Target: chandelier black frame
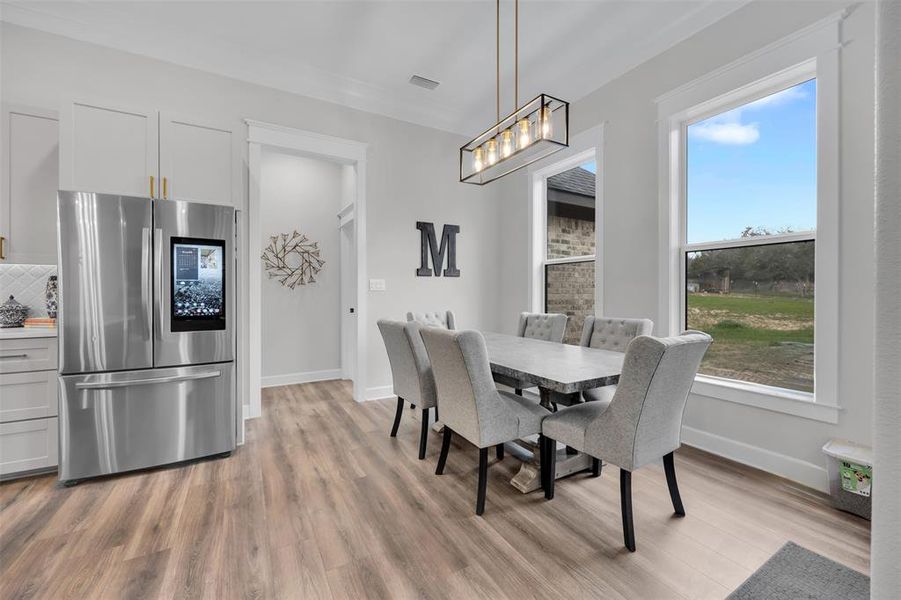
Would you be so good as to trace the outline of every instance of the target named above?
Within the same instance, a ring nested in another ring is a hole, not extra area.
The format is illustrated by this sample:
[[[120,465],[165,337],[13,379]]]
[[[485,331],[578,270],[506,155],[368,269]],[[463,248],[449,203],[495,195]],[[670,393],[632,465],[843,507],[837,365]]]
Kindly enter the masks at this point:
[[[520,107],[518,103],[519,82],[518,53],[518,0],[514,0],[515,41],[514,46],[514,112],[502,119],[500,115],[500,0],[496,0],[497,33],[496,56],[496,79],[497,123],[459,149],[460,182],[483,185],[520,169],[569,146],[569,103],[558,98],[542,93]]]

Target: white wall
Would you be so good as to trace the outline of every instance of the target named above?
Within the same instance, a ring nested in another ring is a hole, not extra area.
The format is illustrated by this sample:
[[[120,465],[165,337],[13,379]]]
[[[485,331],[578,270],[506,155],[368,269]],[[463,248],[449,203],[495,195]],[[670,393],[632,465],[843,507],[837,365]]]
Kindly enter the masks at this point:
[[[872,578],[871,599],[876,600],[896,599],[901,591],[901,466],[898,459],[901,454],[901,373],[898,368],[901,363],[901,221],[901,174],[898,169],[901,158],[901,34],[901,4],[884,2],[878,8],[877,41],[876,106],[877,119],[876,212],[877,218],[876,321],[879,325],[875,341],[876,376],[875,381],[875,452],[872,539]]]
[[[369,277],[386,279],[387,291],[371,293],[366,327],[368,350],[366,357],[370,395],[387,394],[391,379],[385,352],[375,322],[380,317],[403,318],[406,310],[455,309],[463,326],[493,329],[498,288],[497,233],[500,225],[495,188],[464,185],[458,182],[458,148],[467,141],[463,137],[336,105],[2,22],[0,26],[0,72],[2,76],[1,101],[55,109],[67,95],[95,99],[125,106],[150,107],[231,122],[241,131],[245,117],[369,143],[367,197],[368,206],[367,245]],[[415,278],[419,257],[419,232],[414,228],[417,220],[459,224],[462,228],[458,241],[458,264],[463,274],[459,279]],[[241,205],[246,206],[246,172]],[[246,145],[241,152],[246,162]]]
[[[264,150],[261,162],[261,201],[260,222],[263,246],[268,246],[270,236],[297,231],[319,244],[320,254],[325,264],[314,282],[291,289],[264,274],[261,293],[262,355],[263,385],[280,385],[313,379],[332,378],[340,367],[339,285],[340,281],[339,238],[336,214],[341,207],[343,187],[342,165],[327,161]],[[259,254],[264,248],[253,248],[253,252]]]
[[[843,24],[844,40],[849,43],[842,49],[841,142],[840,323],[839,400],[844,409],[835,425],[698,396],[690,398],[684,422],[694,437],[719,446],[719,450],[820,487],[825,486],[824,462],[819,448],[831,437],[844,437],[867,444],[871,442],[872,397],[873,279],[873,75],[874,21],[873,4],[866,3],[858,7]],[[658,320],[658,207],[656,98],[661,95],[848,6],[849,2],[754,2],[575,103],[570,108],[574,134],[606,121],[606,164],[597,165],[606,174],[602,256],[605,312],[612,316],[641,316]],[[506,226],[502,229],[503,259],[500,288],[505,291],[496,316],[509,331],[514,321],[503,316],[528,308],[527,261],[527,176],[522,174],[505,182],[502,191]]]

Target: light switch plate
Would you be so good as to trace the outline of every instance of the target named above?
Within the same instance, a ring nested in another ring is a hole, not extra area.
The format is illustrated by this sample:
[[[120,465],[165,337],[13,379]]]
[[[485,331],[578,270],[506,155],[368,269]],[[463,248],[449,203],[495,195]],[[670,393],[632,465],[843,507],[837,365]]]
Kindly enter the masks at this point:
[[[384,279],[369,279],[369,291],[386,291],[386,283]]]

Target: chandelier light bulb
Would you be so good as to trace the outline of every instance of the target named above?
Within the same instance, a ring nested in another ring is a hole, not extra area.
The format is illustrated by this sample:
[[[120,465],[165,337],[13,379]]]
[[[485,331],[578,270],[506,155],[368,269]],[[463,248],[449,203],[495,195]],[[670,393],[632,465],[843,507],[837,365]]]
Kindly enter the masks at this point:
[[[531,138],[530,123],[528,118],[522,118],[517,123],[517,127],[519,131],[518,138],[518,148],[522,149],[528,146],[531,142]]]
[[[490,167],[497,163],[498,158],[497,147],[497,140],[495,138],[489,139],[486,144],[487,150],[487,161]]]
[[[550,138],[552,134],[551,111],[548,106],[543,106],[540,111],[540,115],[541,137],[545,139]]]
[[[473,151],[473,164],[475,172],[481,171],[484,167],[484,149],[480,146]]]
[[[502,139],[501,146],[501,155],[504,159],[508,157],[513,153],[513,134],[512,130],[508,128],[502,132],[501,139]]]

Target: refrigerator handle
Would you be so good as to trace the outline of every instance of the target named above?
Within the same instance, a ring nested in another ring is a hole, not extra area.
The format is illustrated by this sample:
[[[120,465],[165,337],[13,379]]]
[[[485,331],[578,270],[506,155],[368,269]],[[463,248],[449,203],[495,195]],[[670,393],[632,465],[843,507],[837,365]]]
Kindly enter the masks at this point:
[[[189,374],[185,375],[177,375],[154,378],[127,380],[108,382],[83,382],[74,384],[76,389],[106,389],[137,386],[140,385],[153,385],[213,378],[221,376],[221,371],[217,370],[210,372]]]
[[[153,287],[155,295],[155,318],[153,322],[154,332],[154,336],[157,342],[161,339],[162,322],[165,317],[165,307],[168,303],[162,300],[163,285],[162,276],[163,264],[162,266],[163,254],[163,232],[162,228],[154,228],[153,235],[153,248],[154,252],[153,261]]]
[[[150,339],[151,335],[150,330],[150,323],[152,319],[150,303],[150,299],[152,286],[151,281],[151,266],[152,262],[151,251],[151,229],[146,227],[142,229],[142,264],[141,287],[141,300],[142,310],[144,317],[144,335],[145,339]]]

